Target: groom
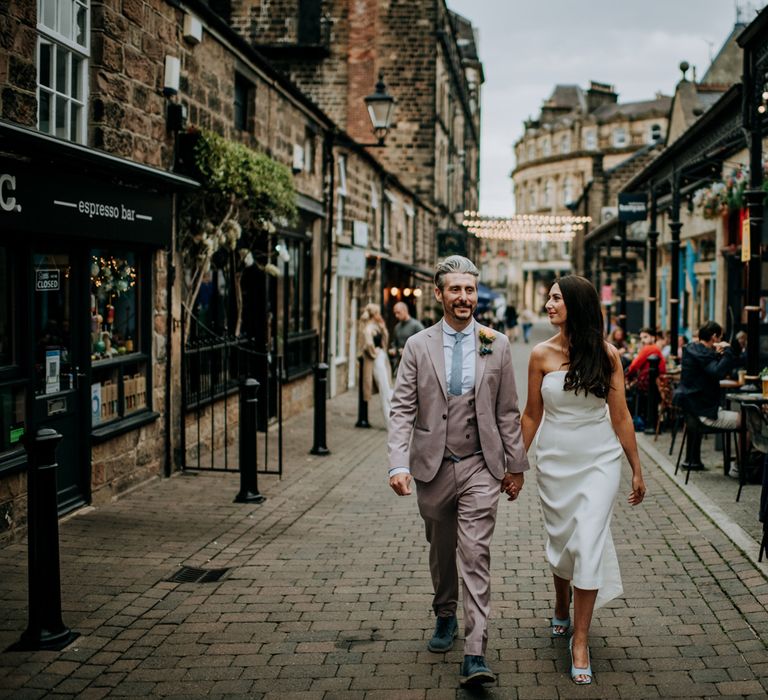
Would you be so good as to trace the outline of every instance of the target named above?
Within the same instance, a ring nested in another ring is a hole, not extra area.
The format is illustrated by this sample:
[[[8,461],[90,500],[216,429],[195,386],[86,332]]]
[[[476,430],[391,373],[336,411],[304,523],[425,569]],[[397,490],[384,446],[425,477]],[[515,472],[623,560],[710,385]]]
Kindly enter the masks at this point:
[[[400,364],[391,405],[389,433],[389,484],[399,496],[410,495],[412,478],[416,486],[418,507],[425,524],[434,594],[435,630],[427,648],[435,653],[451,650],[458,626],[456,616],[459,587],[457,564],[463,584],[464,659],[459,680],[462,685],[495,682],[495,677],[485,662],[490,595],[490,547],[500,492],[505,492],[511,501],[518,497],[524,481],[523,472],[529,468],[522,440],[510,348],[507,337],[477,323],[472,317],[477,304],[478,269],[468,258],[452,255],[436,266],[435,295],[444,312],[443,320],[408,339]]]

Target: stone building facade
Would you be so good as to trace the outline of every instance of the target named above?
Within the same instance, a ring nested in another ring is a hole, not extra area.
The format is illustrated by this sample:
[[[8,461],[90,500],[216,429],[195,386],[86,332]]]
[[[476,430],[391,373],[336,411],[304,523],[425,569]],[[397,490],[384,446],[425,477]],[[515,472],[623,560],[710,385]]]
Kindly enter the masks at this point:
[[[179,434],[189,422],[187,377],[182,372],[184,268],[179,249],[186,201],[201,196],[199,185],[185,170],[186,127],[205,129],[264,154],[291,170],[299,215],[295,222],[275,221],[275,232],[253,250],[257,263],[244,273],[245,331],[271,355],[284,357],[284,416],[313,405],[311,367],[332,345],[339,391],[354,379],[352,356],[356,312],[351,301],[382,298],[381,260],[393,258],[410,273],[416,256],[425,261],[436,212],[432,205],[352,138],[304,92],[263,58],[208,1],[122,0],[115,2],[60,0],[67,12],[49,13],[49,4],[12,0],[0,7],[0,192],[4,206],[0,218],[0,390],[3,418],[0,458],[0,537],[24,527],[27,461],[21,438],[49,425],[60,432],[60,512],[113,498],[132,486],[179,468],[182,460]],[[207,283],[212,297],[231,307],[231,278],[214,268]],[[276,370],[263,366],[262,391],[270,391]],[[223,312],[214,333],[232,333]],[[331,271],[330,305],[326,306],[326,272]],[[200,324],[199,305],[188,311]]]
[[[517,214],[534,214],[560,216],[575,214],[592,217],[592,228],[616,215],[615,193],[643,163],[637,161],[631,168],[626,164],[665,140],[671,99],[660,94],[651,100],[621,104],[613,86],[593,81],[586,90],[576,85],[557,85],[552,94],[543,104],[539,117],[525,122],[523,134],[515,144],[516,166],[512,173]],[[504,270],[509,286],[509,297],[520,305],[538,310],[544,304],[546,291],[556,275],[584,271],[582,234],[576,234],[571,242],[509,242],[500,246],[509,260],[521,259],[521,264]],[[488,246],[488,258],[498,258],[498,251]]]
[[[399,255],[392,249],[379,275],[381,282],[379,300],[389,321],[392,303],[406,299],[387,294],[386,290],[418,287],[417,280],[425,281],[438,255],[452,252],[437,244],[445,237],[462,241],[464,251],[468,240],[460,226],[464,210],[477,209],[479,181],[480,91],[484,78],[471,22],[449,11],[444,1],[327,0],[323,2],[295,0],[234,0],[229,4],[231,23],[255,46],[310,96],[337,124],[359,143],[373,142],[370,120],[364,106],[364,97],[372,93],[379,75],[383,76],[388,93],[396,98],[394,121],[382,148],[375,148],[375,157],[425,204],[424,238],[417,237],[414,248]],[[417,315],[433,315],[433,308],[420,303],[412,306]],[[408,265],[416,269],[407,275]]]

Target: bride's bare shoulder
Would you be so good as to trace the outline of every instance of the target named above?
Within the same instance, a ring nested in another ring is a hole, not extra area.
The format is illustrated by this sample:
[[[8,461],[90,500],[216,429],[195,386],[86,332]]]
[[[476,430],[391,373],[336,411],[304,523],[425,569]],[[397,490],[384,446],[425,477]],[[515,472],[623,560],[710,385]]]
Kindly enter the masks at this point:
[[[563,362],[562,349],[559,340],[559,336],[556,335],[534,346],[530,356],[530,361],[531,365],[540,369],[545,372],[560,368]]]

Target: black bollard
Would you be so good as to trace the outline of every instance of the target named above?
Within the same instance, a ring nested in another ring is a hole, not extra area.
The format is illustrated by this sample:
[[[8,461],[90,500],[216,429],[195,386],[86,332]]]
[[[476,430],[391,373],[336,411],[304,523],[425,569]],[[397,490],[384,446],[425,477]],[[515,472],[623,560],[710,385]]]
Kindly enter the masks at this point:
[[[362,355],[358,359],[358,363],[359,367],[358,372],[358,418],[355,427],[364,428],[371,428],[370,424],[368,420],[368,402],[364,400],[363,383],[363,375],[364,359]]]
[[[659,374],[659,369],[660,359],[659,355],[653,354],[648,357],[649,370],[648,379],[646,421],[645,434],[655,434],[658,418],[659,396],[657,381]]]
[[[248,377],[241,381],[239,392],[239,456],[240,490],[233,502],[240,503],[261,503],[267,499],[262,495],[258,492],[257,458],[257,412],[259,383],[256,379]]]
[[[53,429],[45,428],[39,430],[34,438],[24,436],[23,440],[28,456],[28,579],[29,601],[28,626],[13,650],[61,650],[80,635],[70,629],[62,622],[56,473],[57,465],[55,453],[62,436]]]
[[[315,377],[314,392],[314,441],[313,446],[310,451],[311,454],[323,456],[331,453],[326,444],[326,398],[328,365],[324,363],[320,363],[314,366]]]

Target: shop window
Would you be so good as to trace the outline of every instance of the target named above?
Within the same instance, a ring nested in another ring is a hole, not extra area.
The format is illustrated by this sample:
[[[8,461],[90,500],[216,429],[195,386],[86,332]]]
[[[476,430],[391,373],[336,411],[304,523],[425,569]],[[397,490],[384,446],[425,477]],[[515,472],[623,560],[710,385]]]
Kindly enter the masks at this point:
[[[13,284],[11,263],[6,248],[0,246],[0,368],[14,364],[13,337],[12,331],[13,325]]]
[[[38,130],[67,140],[84,143],[86,139],[86,108],[88,85],[89,34],[90,29],[89,0],[38,0],[37,90],[38,106]]]
[[[141,323],[140,259],[136,252],[110,249],[96,249],[91,251],[90,279],[90,341],[92,366],[91,401],[93,426],[127,417],[150,407],[148,388],[148,358],[142,351],[146,344]]]
[[[24,381],[14,384],[0,385],[0,455],[18,450],[22,447],[21,440],[24,433],[25,405],[25,398],[26,394]]]
[[[0,375],[4,380],[0,385],[0,459],[7,453],[15,452],[21,449],[21,438],[24,434],[26,407],[26,392],[27,380],[21,376],[20,368],[16,366],[16,359],[14,329],[14,321],[18,322],[13,313],[14,287],[13,266],[8,248],[0,247]]]
[[[285,243],[289,258],[283,280],[284,288],[284,312],[285,356],[286,372],[290,379],[311,370],[312,363],[316,361],[317,332],[312,328],[312,259],[311,238],[287,237]]]

